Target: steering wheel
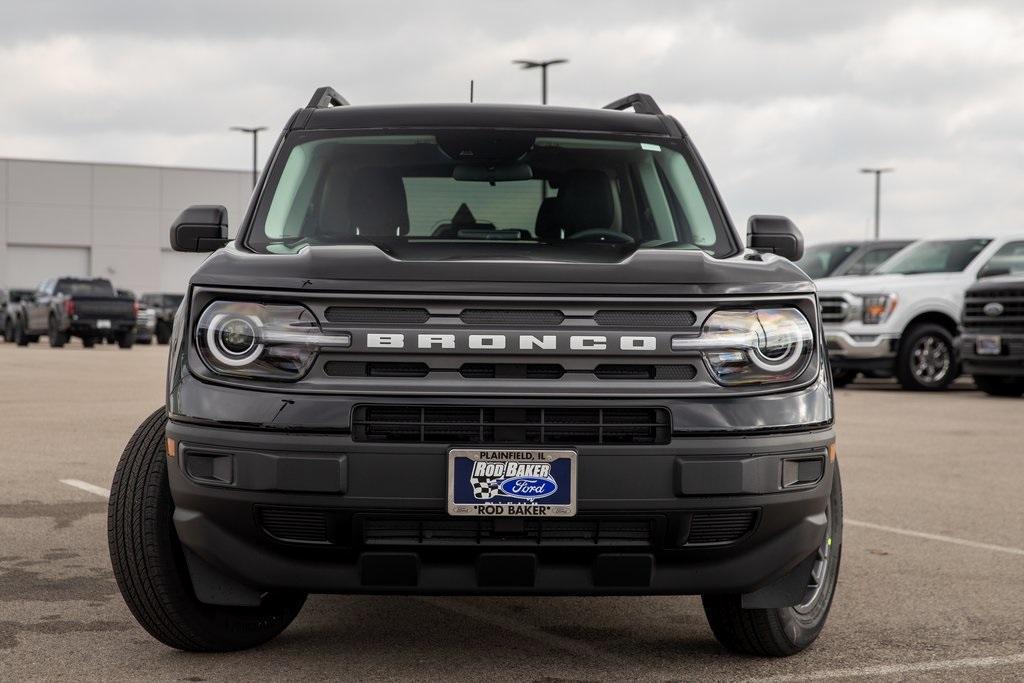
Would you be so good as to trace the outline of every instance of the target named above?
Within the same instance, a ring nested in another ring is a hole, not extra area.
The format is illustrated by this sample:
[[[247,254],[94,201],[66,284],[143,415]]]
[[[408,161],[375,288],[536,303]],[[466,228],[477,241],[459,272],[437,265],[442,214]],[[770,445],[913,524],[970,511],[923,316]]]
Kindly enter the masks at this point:
[[[636,239],[625,233],[613,230],[600,228],[593,228],[580,231],[572,234],[566,239],[576,241],[589,241],[622,244],[634,244]]]

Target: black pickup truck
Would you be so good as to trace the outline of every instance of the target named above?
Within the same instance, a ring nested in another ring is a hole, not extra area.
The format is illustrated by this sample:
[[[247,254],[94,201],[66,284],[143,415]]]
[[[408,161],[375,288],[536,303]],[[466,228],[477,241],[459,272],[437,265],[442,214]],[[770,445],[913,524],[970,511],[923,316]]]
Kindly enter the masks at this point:
[[[73,336],[81,339],[85,347],[91,347],[103,337],[112,337],[121,348],[131,348],[135,340],[137,304],[133,297],[118,295],[110,281],[100,278],[57,277],[46,280],[32,293],[8,308],[8,316],[11,320],[12,340],[20,346],[25,346],[45,335],[51,347],[61,347]]]

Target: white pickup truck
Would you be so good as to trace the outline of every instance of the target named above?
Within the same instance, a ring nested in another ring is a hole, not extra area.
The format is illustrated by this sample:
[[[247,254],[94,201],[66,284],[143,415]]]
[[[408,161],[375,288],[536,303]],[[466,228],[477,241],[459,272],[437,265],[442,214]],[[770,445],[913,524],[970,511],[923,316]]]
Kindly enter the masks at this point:
[[[1024,237],[923,240],[903,250],[868,276],[827,278],[816,281],[835,386],[842,386],[852,381],[862,372],[895,376],[905,389],[944,390],[960,373],[954,341],[961,317],[966,289],[979,278],[988,275],[986,269],[1000,251],[1022,241]]]

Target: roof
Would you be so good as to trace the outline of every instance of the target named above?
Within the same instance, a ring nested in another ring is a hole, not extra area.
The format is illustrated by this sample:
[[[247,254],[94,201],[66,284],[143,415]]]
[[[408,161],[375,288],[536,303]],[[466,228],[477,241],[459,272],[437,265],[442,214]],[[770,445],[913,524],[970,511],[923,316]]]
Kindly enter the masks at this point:
[[[514,128],[522,129],[602,132],[666,137],[673,135],[675,126],[669,127],[669,117],[605,109],[574,108],[545,105],[465,104],[430,104],[339,106],[300,110],[293,124],[293,128],[316,129],[437,128],[442,127]]]

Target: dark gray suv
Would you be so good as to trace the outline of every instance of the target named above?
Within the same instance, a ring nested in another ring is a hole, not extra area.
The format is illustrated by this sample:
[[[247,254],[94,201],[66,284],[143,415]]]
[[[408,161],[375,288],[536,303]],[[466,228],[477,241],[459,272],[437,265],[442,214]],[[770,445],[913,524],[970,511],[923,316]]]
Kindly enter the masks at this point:
[[[143,627],[168,646],[218,652],[258,645],[287,628],[309,593],[524,595],[701,595],[712,631],[731,650],[773,656],[797,653],[817,638],[832,604],[842,546],[842,500],[833,424],[833,396],[814,285],[792,262],[804,249],[799,231],[782,216],[754,216],[741,242],[687,133],[647,95],[632,95],[598,110],[506,105],[351,106],[330,88],[322,88],[285,126],[233,240],[224,207],[198,205],[183,212],[170,231],[175,250],[214,252],[193,276],[171,338],[167,402],[143,423],[126,447],[112,484],[108,537],[115,574],[125,600]]]

